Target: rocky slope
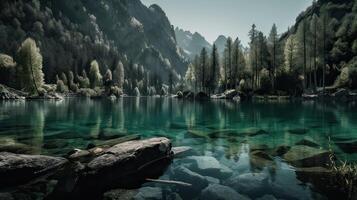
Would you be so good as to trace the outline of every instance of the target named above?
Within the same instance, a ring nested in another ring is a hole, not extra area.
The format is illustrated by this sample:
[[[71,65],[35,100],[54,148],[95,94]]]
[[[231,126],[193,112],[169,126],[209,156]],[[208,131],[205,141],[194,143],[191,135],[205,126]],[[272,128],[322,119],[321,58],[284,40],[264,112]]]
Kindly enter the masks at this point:
[[[29,1],[21,0],[17,1],[5,0],[1,2],[0,15],[0,46],[1,52],[10,55],[14,55],[21,42],[30,36],[36,40],[44,57],[44,71],[48,82],[53,82],[57,73],[73,70],[76,74],[84,69],[88,70],[90,61],[97,58],[103,74],[107,68],[113,68],[119,59],[123,62],[127,71],[126,75],[130,76],[129,64],[131,61],[140,65],[153,74],[159,74],[163,80],[167,79],[169,73],[173,72],[177,76],[184,73],[186,69],[186,64],[177,47],[174,30],[165,14],[159,6],[153,5],[148,8],[138,0],[104,0],[100,1],[92,0],[37,0]]]
[[[202,35],[196,32],[194,33],[189,32],[191,31],[186,31],[177,27],[176,26],[175,31],[178,46],[182,49],[185,54],[189,59],[193,59],[195,56],[199,54],[202,49],[202,48],[206,48],[209,52],[211,50],[212,46]]]

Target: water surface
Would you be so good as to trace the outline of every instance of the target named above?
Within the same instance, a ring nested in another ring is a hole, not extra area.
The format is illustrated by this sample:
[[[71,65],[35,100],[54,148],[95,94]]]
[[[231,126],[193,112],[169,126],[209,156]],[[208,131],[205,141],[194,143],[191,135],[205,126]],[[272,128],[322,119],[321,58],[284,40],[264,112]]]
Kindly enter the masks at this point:
[[[339,159],[350,161],[357,161],[357,155],[353,152],[345,152],[335,145],[333,140],[357,139],[357,107],[355,103],[287,102],[257,102],[253,103],[245,102],[241,104],[229,101],[213,101],[197,102],[166,98],[124,98],[116,101],[81,99],[67,99],[61,102],[49,101],[11,102],[0,102],[0,139],[1,145],[15,144],[18,148],[27,153],[62,156],[75,148],[85,149],[89,144],[95,144],[118,137],[138,134],[142,138],[164,136],[172,140],[174,146],[190,146],[194,150],[188,155],[213,157],[233,172],[229,177],[217,177],[220,184],[230,186],[242,193],[242,189],[233,187],[229,180],[240,175],[248,174],[247,184],[252,183],[256,185],[256,177],[249,179],[249,174],[253,173],[264,177],[264,181],[269,182],[252,195],[248,192],[242,194],[249,196],[253,199],[266,195],[271,194],[277,198],[292,199],[319,199],[327,196],[317,193],[313,185],[307,182],[303,182],[296,177],[295,168],[276,155],[272,162],[266,163],[252,162],[250,152],[257,149],[262,150],[273,149],[282,145],[292,146],[302,139],[306,138],[319,144],[319,149],[329,149],[329,143]],[[174,179],[174,169],[178,166],[192,167],[186,157],[175,159],[161,178],[166,179]],[[146,183],[142,187],[159,187],[164,191],[177,192],[184,198],[194,198],[181,190],[165,185],[154,183]],[[331,137],[333,142],[328,142]]]

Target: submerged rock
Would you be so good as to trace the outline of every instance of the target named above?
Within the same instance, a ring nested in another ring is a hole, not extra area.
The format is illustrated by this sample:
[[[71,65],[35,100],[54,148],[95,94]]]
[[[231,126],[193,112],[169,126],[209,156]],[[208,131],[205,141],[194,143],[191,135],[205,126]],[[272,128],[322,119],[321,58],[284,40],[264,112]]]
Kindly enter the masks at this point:
[[[54,157],[39,155],[31,155],[17,154],[5,152],[0,152],[0,186],[7,186],[18,185],[24,183],[47,173],[64,165],[68,161],[64,158]]]
[[[303,145],[311,147],[317,147],[321,146],[317,143],[311,138],[305,138],[301,140],[294,144],[299,145]]]
[[[236,200],[234,199],[241,200],[248,200],[250,199],[246,197],[236,192],[236,191],[229,187],[217,184],[212,184],[210,185],[201,192],[200,199],[203,200]]]
[[[248,128],[241,131],[243,132],[239,133],[245,136],[249,136],[252,137],[260,135],[268,134],[268,132],[259,128],[256,128],[252,127],[254,128]]]
[[[284,155],[286,153],[291,149],[291,147],[286,145],[283,145],[279,146],[272,151],[272,155],[274,156],[278,156],[280,157]]]
[[[174,175],[175,179],[191,184],[192,184],[192,187],[189,188],[187,187],[182,188],[188,191],[188,190],[199,191],[206,187],[208,184],[208,179],[205,177],[197,173],[192,171],[185,167],[181,166],[182,167],[175,168],[174,171]]]
[[[186,160],[192,163],[192,170],[196,172],[205,176],[218,177],[216,178],[228,177],[234,172],[229,168],[223,165],[221,165],[217,159],[213,157],[209,156],[191,156],[186,158]]]
[[[306,167],[325,166],[329,161],[329,155],[330,155],[329,151],[315,148],[307,146],[301,145],[296,145],[298,146],[293,146],[283,157],[285,160],[291,164],[296,167]]]
[[[15,140],[11,138],[1,138],[0,141],[0,152],[8,152],[20,154],[32,154],[34,151],[34,147],[30,146],[26,144],[20,143]]]
[[[299,129],[291,129],[286,132],[288,132],[292,134],[298,135],[302,135],[308,133],[309,131],[309,129],[301,128],[297,128]]]
[[[357,140],[346,140],[344,141],[339,141],[334,143],[344,152],[347,153],[356,153],[357,151]]]
[[[142,187],[144,188],[140,188],[138,194],[134,196],[133,200],[159,200],[163,199],[163,192],[161,188],[149,187]]]
[[[272,195],[265,195],[263,196],[255,199],[258,200],[277,200],[277,198],[276,198]]]
[[[245,173],[247,174],[243,174],[236,176],[234,176],[227,180],[226,183],[229,186],[233,188],[240,193],[245,194],[251,197],[258,197],[265,194],[266,190],[269,186],[268,181],[269,183],[268,175],[267,175],[263,173]]]
[[[172,151],[175,157],[181,157],[186,155],[193,150],[192,149],[192,148],[187,146],[183,146],[181,147],[174,147],[173,146]]]
[[[118,189],[114,189],[116,190],[111,190],[104,193],[103,198],[103,200],[131,200],[138,194],[138,190],[134,190]]]

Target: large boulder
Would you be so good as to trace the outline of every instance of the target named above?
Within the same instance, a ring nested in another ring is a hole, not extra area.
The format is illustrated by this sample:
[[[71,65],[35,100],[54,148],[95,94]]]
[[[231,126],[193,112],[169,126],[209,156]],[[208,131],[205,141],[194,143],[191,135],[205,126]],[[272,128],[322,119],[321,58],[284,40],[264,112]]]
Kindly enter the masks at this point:
[[[229,187],[217,184],[212,184],[203,190],[200,196],[200,199],[205,200],[233,200],[237,199],[242,200],[248,200],[250,199],[246,197],[236,192],[236,191]]]
[[[78,198],[84,195],[86,196],[99,198],[103,191],[107,191],[114,187],[118,188],[123,187],[137,187],[145,181],[145,178],[157,178],[162,175],[164,171],[171,161],[172,157],[171,146],[171,141],[166,138],[153,138],[145,140],[130,141],[115,145],[109,148],[100,149],[102,150],[95,154],[94,158],[85,163],[85,169],[80,172],[75,179],[77,184],[66,194],[63,193],[55,195],[63,195],[59,198]]]
[[[9,186],[22,184],[40,176],[48,173],[63,166],[68,161],[64,158],[52,157],[48,156],[38,155],[31,155],[17,154],[6,152],[0,152],[0,187],[5,186]]]
[[[296,167],[306,167],[325,166],[329,161],[330,157],[330,152],[326,150],[321,149],[303,145],[296,145],[291,148],[288,152],[284,154],[283,158],[289,163]]]

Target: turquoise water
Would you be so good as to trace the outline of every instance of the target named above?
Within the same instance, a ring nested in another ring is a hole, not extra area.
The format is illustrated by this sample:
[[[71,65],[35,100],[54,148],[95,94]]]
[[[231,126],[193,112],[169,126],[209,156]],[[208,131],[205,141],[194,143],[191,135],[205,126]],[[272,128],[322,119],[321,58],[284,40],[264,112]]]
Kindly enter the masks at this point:
[[[166,98],[124,98],[116,101],[81,99],[68,99],[61,101],[0,102],[0,143],[3,149],[12,148],[21,153],[56,155],[65,155],[74,148],[84,149],[90,144],[95,144],[118,137],[138,134],[142,138],[162,136],[167,137],[172,140],[174,146],[189,146],[194,149],[188,155],[212,157],[231,170],[229,177],[216,177],[221,185],[228,185],[243,195],[254,199],[268,194],[273,195],[277,198],[290,199],[316,199],[330,197],[317,191],[313,184],[299,180],[296,175],[294,167],[278,156],[272,156],[273,160],[269,162],[252,162],[250,151],[257,149],[267,151],[282,145],[292,146],[303,138],[313,141],[319,145],[319,149],[328,149],[330,143],[338,158],[352,162],[357,160],[355,152],[345,152],[334,144],[334,139],[357,139],[357,107],[355,103],[319,102],[274,102],[237,103],[229,101],[213,101],[197,102]],[[268,183],[253,193],[242,190],[228,180],[248,173],[246,186],[253,182],[255,188],[258,183],[254,182],[257,176],[262,176]],[[174,160],[161,179],[181,179],[173,175],[177,166],[184,166],[189,169],[193,166],[189,164],[190,160],[186,156]],[[189,192],[158,183],[146,183],[141,187],[157,187],[164,191],[168,190],[171,195],[174,191],[185,199],[197,198],[200,194],[190,196]],[[248,177],[254,172],[253,179]]]

